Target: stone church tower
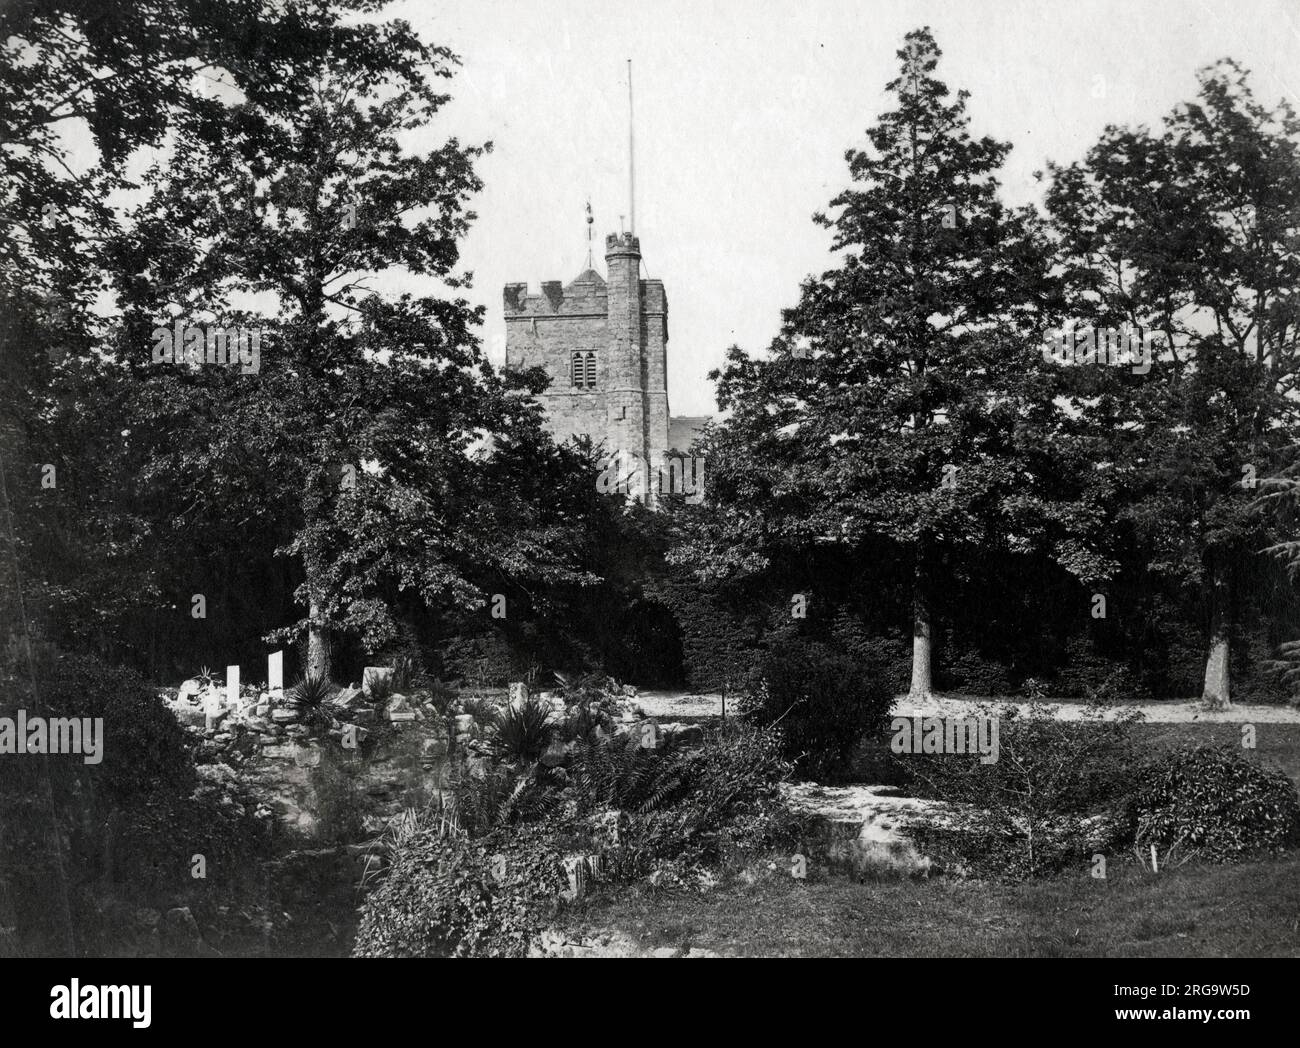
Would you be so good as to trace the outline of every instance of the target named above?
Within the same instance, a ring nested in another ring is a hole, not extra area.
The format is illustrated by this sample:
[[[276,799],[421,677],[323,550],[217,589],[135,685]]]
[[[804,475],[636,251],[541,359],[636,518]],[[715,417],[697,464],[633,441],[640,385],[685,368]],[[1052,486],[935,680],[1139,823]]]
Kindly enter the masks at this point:
[[[685,453],[703,419],[670,419],[666,379],[666,350],[668,338],[668,305],[662,281],[640,279],[640,246],[638,237],[628,233],[606,237],[607,280],[589,268],[566,286],[559,281],[542,282],[540,295],[530,295],[525,282],[505,285],[506,365],[514,367],[543,367],[551,382],[541,399],[547,413],[548,425],[557,440],[584,434],[604,443],[607,452],[630,451],[647,463],[658,461],[670,450]]]

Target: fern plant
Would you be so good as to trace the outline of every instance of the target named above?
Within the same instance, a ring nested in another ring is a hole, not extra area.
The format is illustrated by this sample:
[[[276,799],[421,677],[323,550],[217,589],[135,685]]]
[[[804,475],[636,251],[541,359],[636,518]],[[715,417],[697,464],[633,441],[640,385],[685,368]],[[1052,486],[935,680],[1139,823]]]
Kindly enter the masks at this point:
[[[650,811],[665,806],[682,792],[689,779],[690,756],[681,751],[671,735],[660,750],[644,749],[630,735],[607,741],[581,741],[571,768],[571,777],[580,807],[593,811],[605,808],[615,808],[627,811]]]
[[[1288,693],[1288,701],[1293,705],[1300,705],[1300,641],[1291,641],[1282,644],[1278,649],[1276,658],[1269,660],[1265,665],[1266,670]]]

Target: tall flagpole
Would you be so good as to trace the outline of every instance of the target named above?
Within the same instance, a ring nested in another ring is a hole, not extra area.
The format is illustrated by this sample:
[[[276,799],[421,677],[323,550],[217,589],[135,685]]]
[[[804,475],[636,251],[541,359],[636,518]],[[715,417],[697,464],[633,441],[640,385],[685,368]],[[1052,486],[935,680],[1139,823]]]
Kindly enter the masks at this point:
[[[628,69],[629,130],[629,214],[630,218],[629,233],[635,233],[635,164],[634,141],[634,120],[632,74],[632,63],[630,57],[627,61]]]

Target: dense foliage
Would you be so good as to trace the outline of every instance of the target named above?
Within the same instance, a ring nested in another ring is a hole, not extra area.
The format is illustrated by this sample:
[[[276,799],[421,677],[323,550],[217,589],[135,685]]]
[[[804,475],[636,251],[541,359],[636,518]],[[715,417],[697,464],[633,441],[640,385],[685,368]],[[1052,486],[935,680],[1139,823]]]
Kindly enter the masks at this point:
[[[1240,751],[1218,747],[1184,747],[1162,757],[1146,770],[1132,803],[1136,822],[1134,841],[1140,847],[1156,846],[1163,857],[1183,861],[1196,856],[1212,861],[1236,861],[1296,843],[1300,832],[1300,804],[1295,785],[1284,773],[1244,759]]]
[[[483,778],[461,781],[456,802],[447,808],[407,814],[378,843],[377,884],[368,896],[355,950],[361,956],[519,955],[525,953],[579,875],[611,883],[651,876],[656,883],[693,884],[719,868],[792,843],[799,828],[778,800],[778,784],[791,773],[774,733],[735,728],[713,734],[700,749],[644,748],[634,733],[600,741],[580,741],[562,777],[535,766],[514,771],[498,768]],[[575,860],[584,860],[583,874],[573,873]]]
[[[803,777],[824,783],[843,773],[857,744],[867,732],[881,729],[894,699],[891,692],[859,662],[821,646],[804,643],[786,644],[767,654],[760,667],[757,682],[740,702],[739,711],[752,723],[778,731],[783,752]]]

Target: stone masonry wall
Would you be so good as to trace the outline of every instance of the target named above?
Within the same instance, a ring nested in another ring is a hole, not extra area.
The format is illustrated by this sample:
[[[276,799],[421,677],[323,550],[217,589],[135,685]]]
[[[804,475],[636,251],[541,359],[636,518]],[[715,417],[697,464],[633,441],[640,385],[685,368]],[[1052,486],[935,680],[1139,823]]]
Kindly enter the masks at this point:
[[[507,284],[503,295],[507,330],[506,359],[511,366],[541,366],[552,382],[542,399],[550,428],[559,440],[581,433],[605,443],[607,450],[627,449],[648,460],[668,448],[669,412],[666,384],[667,300],[661,281],[640,279],[639,240],[629,234],[607,237],[608,281],[590,269],[567,286],[551,280],[542,284],[542,294],[530,295],[526,284]],[[572,386],[572,353],[595,353],[597,365],[596,389]]]

